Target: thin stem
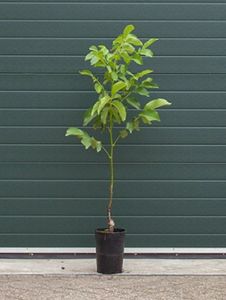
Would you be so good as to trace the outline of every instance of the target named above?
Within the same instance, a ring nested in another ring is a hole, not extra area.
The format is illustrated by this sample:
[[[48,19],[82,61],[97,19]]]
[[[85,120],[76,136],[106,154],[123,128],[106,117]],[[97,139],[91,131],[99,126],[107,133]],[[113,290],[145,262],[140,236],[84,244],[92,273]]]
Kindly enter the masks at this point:
[[[113,146],[115,146],[120,137],[120,135],[118,135],[113,144]]]
[[[110,155],[106,148],[102,145],[102,148],[110,160]]]
[[[132,94],[133,91],[128,92],[122,99],[121,97],[121,102],[122,102],[128,97]]]
[[[109,159],[110,167],[110,190],[108,208],[108,228],[110,232],[113,232],[114,230],[114,226],[115,226],[114,222],[112,218],[112,205],[113,199],[114,181],[114,150],[113,131],[113,127],[112,112],[110,115],[109,133],[110,141],[110,155]]]

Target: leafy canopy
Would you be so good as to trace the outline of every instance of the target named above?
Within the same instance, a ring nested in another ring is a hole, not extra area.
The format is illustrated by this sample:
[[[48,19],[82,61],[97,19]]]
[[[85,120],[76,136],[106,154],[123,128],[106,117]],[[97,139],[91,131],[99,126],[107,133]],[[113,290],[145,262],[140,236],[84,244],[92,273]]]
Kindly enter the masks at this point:
[[[121,138],[125,138],[134,131],[139,131],[141,123],[151,125],[153,121],[160,121],[160,117],[156,109],[171,104],[167,100],[160,98],[148,101],[143,108],[139,100],[140,95],[149,98],[151,89],[159,88],[148,75],[154,71],[150,69],[145,69],[139,72],[135,73],[131,71],[132,64],[143,65],[143,58],[150,58],[154,55],[149,47],[159,39],[154,38],[150,39],[144,43],[135,35],[131,32],[136,28],[132,25],[126,26],[121,34],[113,40],[111,49],[108,49],[105,45],[91,46],[85,60],[90,62],[91,66],[102,70],[103,76],[96,76],[91,70],[82,70],[80,74],[91,78],[94,89],[97,95],[97,100],[85,113],[83,122],[83,126],[92,125],[93,129],[112,130],[115,124],[119,124],[124,129],[118,129],[118,135],[113,145]],[[101,141],[96,140],[95,138],[83,130],[74,127],[67,129],[66,136],[72,135],[78,137],[86,149],[92,147],[98,152],[105,149]],[[129,108],[137,111],[136,116],[130,117],[128,113]]]

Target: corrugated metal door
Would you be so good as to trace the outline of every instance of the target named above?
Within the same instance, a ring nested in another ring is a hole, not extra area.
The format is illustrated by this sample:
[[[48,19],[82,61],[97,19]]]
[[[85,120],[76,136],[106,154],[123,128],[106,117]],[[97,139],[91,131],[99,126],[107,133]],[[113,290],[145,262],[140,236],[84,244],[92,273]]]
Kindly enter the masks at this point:
[[[127,246],[148,247],[226,247],[226,54],[226,1],[190,0],[141,1],[137,0],[93,1],[0,1],[0,192],[0,247],[81,247],[94,245],[93,232],[95,227],[105,225],[105,210],[108,193],[108,171],[104,156],[85,151],[71,139],[63,137],[67,126],[81,125],[81,117],[85,108],[93,101],[94,94],[91,90],[90,82],[77,74],[84,66],[83,58],[90,44],[107,43],[122,30],[125,24],[132,23],[137,27],[137,34],[144,38],[159,37],[160,41],[153,47],[158,56],[152,60],[152,66],[156,72],[154,76],[161,88],[152,97],[165,97],[173,102],[173,107],[162,110],[162,122],[128,138],[117,150],[117,178],[114,208],[117,224],[127,228]]]

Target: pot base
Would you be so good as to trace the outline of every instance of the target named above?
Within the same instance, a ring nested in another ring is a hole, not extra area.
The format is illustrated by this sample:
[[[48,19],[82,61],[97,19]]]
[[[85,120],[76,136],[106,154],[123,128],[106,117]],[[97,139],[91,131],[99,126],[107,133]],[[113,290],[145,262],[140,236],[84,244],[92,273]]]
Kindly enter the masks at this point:
[[[122,273],[123,259],[123,255],[117,255],[113,256],[98,254],[97,257],[97,272],[100,273],[105,274],[109,274]]]

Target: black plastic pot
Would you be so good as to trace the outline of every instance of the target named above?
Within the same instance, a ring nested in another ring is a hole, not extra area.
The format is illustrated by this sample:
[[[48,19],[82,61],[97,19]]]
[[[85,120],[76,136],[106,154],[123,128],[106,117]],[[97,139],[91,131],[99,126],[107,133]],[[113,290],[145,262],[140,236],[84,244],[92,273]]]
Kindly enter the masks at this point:
[[[100,228],[95,231],[96,245],[97,272],[100,273],[107,274],[122,273],[123,259],[124,250],[125,230],[117,228],[114,232],[107,232],[104,228]]]

